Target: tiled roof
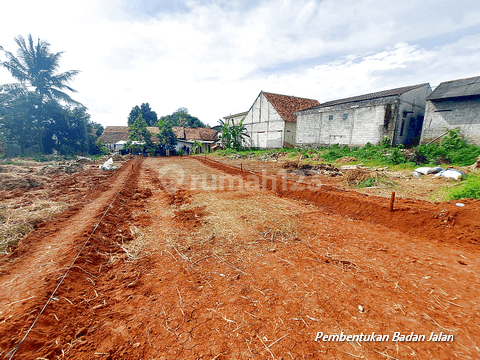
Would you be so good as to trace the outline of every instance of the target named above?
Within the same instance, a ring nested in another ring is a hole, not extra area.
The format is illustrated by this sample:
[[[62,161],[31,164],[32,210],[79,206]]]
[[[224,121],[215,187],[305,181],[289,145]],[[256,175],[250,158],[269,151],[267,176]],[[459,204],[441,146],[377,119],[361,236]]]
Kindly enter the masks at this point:
[[[480,95],[480,75],[479,77],[475,77],[444,82],[441,83],[427,98],[427,100],[433,100],[450,98],[471,96],[475,96]]]
[[[128,126],[107,126],[99,138],[99,142],[100,141],[105,144],[114,144],[118,142],[123,140],[124,141],[128,140],[128,136],[129,128]]]
[[[129,126],[107,126],[104,131],[98,139],[105,144],[113,144],[119,141],[127,141],[129,133]],[[158,127],[147,127],[147,129],[152,135],[151,139],[154,143],[158,143],[158,139],[155,135],[160,132],[159,131]]]
[[[264,92],[262,92],[278,113],[286,122],[296,122],[296,117],[294,114],[295,112],[310,108],[321,104],[316,100],[302,98],[291,96],[282,95]]]
[[[400,95],[404,93],[424,86],[429,84],[419,84],[416,85],[387,90],[377,92],[358,96],[336,100],[331,101],[323,103],[319,106],[315,106],[315,108],[320,108],[332,106],[342,104],[361,101],[365,100],[369,100],[383,97]]]
[[[193,140],[191,141],[198,140],[216,140],[216,130],[209,128],[197,127],[199,128],[186,128],[174,126],[172,129],[178,139]]]
[[[216,130],[209,128],[194,128],[172,127],[172,129],[178,139],[193,140],[216,140]],[[98,139],[105,144],[113,144],[119,141],[128,141],[129,126],[107,126],[103,133]],[[151,140],[152,138],[153,143],[158,143],[158,139],[156,135],[159,131],[158,127],[147,127],[147,129],[152,135]]]

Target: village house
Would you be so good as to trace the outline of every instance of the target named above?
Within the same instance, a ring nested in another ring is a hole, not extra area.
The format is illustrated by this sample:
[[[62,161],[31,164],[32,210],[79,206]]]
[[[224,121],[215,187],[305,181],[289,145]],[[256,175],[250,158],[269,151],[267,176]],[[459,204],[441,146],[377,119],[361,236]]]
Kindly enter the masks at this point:
[[[421,143],[427,143],[440,137],[445,134],[447,129],[452,129],[459,128],[462,135],[473,144],[480,145],[480,77],[474,77],[465,79],[443,82],[427,97],[425,119],[422,134]]]
[[[98,141],[104,144],[109,150],[114,151],[118,151],[122,149],[124,145],[128,138],[129,126],[107,126],[99,138]]]
[[[182,149],[186,153],[190,153],[195,141],[198,141],[202,146],[198,151],[202,153],[211,151],[211,148],[215,143],[217,139],[215,130],[208,128],[194,128],[172,127],[173,132],[177,138],[177,145],[175,149],[177,152]],[[121,151],[128,139],[129,127],[127,126],[107,126],[99,139],[106,147],[112,151]],[[160,133],[158,127],[147,127],[147,129],[152,135],[151,139],[154,144],[159,144],[156,134]]]
[[[420,138],[424,118],[425,104],[425,99],[432,92],[428,83],[388,90],[327,102],[296,113],[297,120],[296,145],[309,147],[330,145],[335,144],[353,146],[362,146],[368,143],[378,144],[384,137],[388,137],[391,145],[406,144],[414,142],[414,137]]]
[[[260,148],[271,148],[294,147],[295,141],[297,120],[295,115],[295,112],[318,105],[318,101],[314,100],[270,93],[261,91],[246,115],[243,124],[250,137],[245,139],[247,147]]]
[[[114,151],[118,151],[123,150],[123,148],[128,139],[129,130],[129,126],[107,126],[101,135],[98,140],[106,146],[109,150]],[[151,138],[154,144],[158,144],[158,140],[155,135],[160,132],[157,127],[147,127],[147,130],[152,134]]]
[[[212,148],[215,144],[217,140],[217,132],[215,129],[198,127],[199,128],[186,128],[174,126],[172,129],[174,133],[177,138],[177,145],[175,149],[177,152],[183,150],[185,154],[190,154],[194,145],[196,141],[202,145],[201,147],[197,149],[197,153],[204,153],[212,151]]]

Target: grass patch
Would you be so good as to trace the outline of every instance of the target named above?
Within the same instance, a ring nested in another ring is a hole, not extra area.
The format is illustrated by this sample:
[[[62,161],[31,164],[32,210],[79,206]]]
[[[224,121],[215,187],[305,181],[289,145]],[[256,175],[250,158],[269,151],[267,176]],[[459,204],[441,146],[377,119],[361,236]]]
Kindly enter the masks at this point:
[[[457,128],[449,131],[438,143],[417,146],[406,150],[402,144],[391,148],[389,138],[384,138],[379,145],[373,145],[369,143],[362,147],[353,147],[334,145],[327,147],[323,147],[303,149],[245,149],[238,152],[232,149],[221,150],[214,153],[215,156],[230,156],[235,155],[244,158],[264,158],[269,155],[276,154],[290,158],[301,156],[303,160],[309,159],[315,161],[331,163],[363,163],[368,166],[385,166],[394,167],[398,170],[413,169],[418,166],[448,164],[459,166],[468,166],[473,164],[480,155],[480,147],[468,144],[461,136]]]
[[[467,198],[480,199],[480,173],[472,174],[468,175],[463,185],[459,187],[449,189],[446,196],[448,200]]]

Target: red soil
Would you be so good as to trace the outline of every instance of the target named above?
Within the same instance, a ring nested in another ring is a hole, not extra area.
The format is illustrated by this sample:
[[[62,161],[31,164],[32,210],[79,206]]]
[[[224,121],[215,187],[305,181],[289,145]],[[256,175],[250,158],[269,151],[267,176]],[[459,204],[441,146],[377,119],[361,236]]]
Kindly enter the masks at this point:
[[[40,312],[71,263],[112,201],[112,205],[50,302],[14,356],[15,359],[233,359],[402,358],[425,359],[478,358],[480,354],[479,250],[480,214],[478,201],[463,201],[467,206],[459,208],[453,203],[432,204],[410,200],[397,200],[394,212],[390,213],[388,200],[328,187],[310,188],[277,178],[246,172],[216,162],[185,157],[173,159],[154,159],[142,165],[137,159],[128,163],[101,184],[105,190],[89,195],[91,203],[83,203],[59,216],[22,240],[13,255],[0,259],[0,356],[4,356],[17,346]],[[211,229],[214,224],[212,208],[194,203],[203,194],[220,198],[228,206],[239,201],[261,199],[257,207],[266,213],[260,224],[248,225],[253,219],[247,211],[239,215],[232,208],[230,216],[245,220],[244,231],[230,238]],[[428,338],[431,332],[454,334],[454,342],[315,342],[317,332],[328,334],[378,334],[425,334]],[[175,174],[179,168],[187,178],[203,173],[212,176],[235,176],[232,189],[204,190],[185,185]],[[280,235],[272,231],[259,239],[260,228],[268,225],[279,207],[292,214],[286,220],[299,223],[294,235]],[[132,229],[144,229],[148,239],[138,254],[129,258],[126,246],[136,237]],[[165,164],[173,169],[161,172]],[[245,184],[259,184],[246,190]]]

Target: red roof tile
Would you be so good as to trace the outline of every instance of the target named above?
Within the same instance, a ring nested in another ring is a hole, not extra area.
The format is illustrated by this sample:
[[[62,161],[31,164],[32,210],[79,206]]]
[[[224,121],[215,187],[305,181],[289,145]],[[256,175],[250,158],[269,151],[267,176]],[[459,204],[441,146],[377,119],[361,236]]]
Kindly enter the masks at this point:
[[[263,92],[264,95],[268,100],[283,119],[287,122],[296,122],[296,117],[294,113],[305,109],[320,105],[320,103],[316,100],[302,98]]]
[[[128,126],[107,126],[101,135],[98,140],[103,143],[106,144],[114,144],[118,142],[123,140],[124,141],[128,140],[128,136],[129,128]]]
[[[216,140],[216,130],[209,128],[204,128],[200,127],[196,128],[186,128],[174,126],[172,129],[178,139],[190,140],[191,141],[198,140],[202,140],[209,141]]]

